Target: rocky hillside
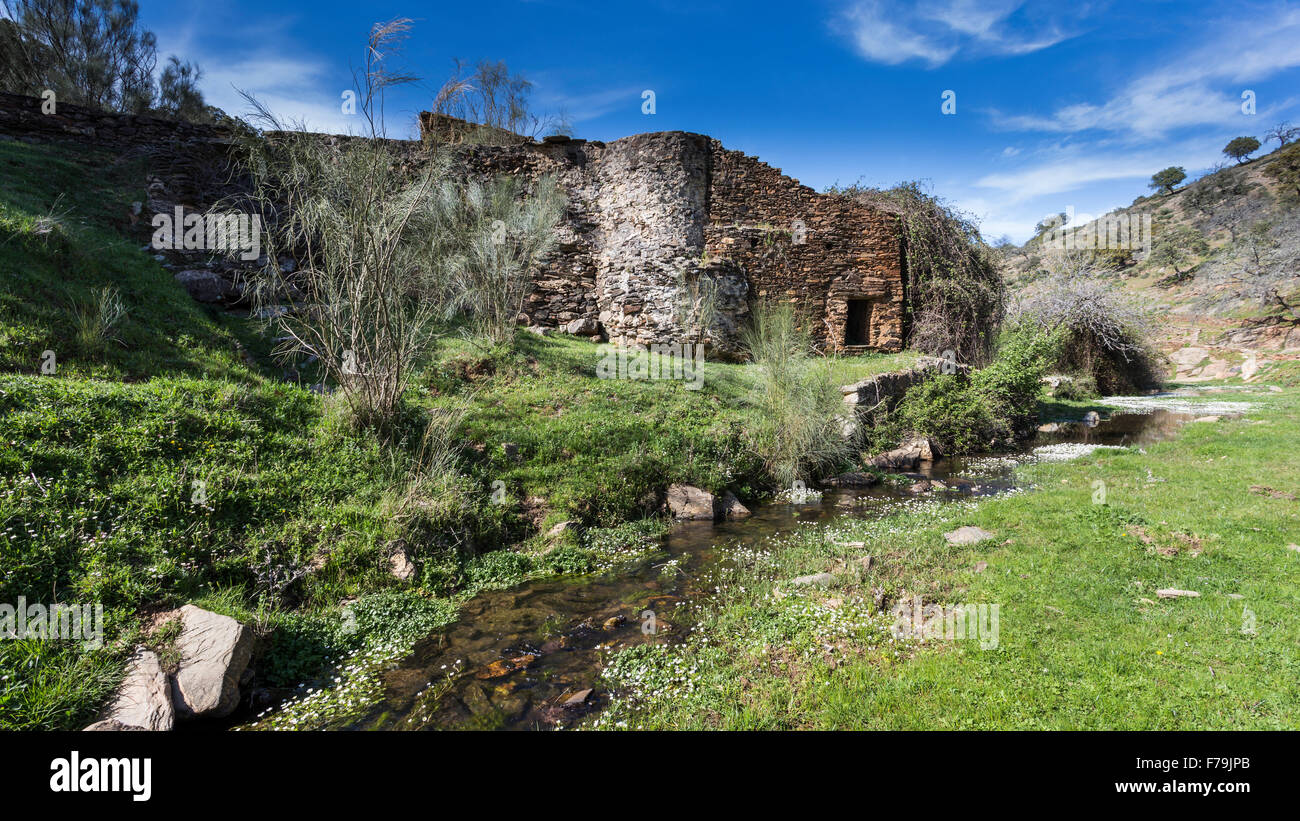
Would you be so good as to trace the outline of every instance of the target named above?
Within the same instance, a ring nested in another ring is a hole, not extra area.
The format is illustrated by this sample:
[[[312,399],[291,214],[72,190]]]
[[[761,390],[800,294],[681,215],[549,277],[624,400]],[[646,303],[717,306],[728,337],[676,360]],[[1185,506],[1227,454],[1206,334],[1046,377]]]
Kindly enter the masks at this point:
[[[1280,181],[1282,167],[1300,164],[1300,144],[1293,143],[1249,162],[1225,166],[1168,193],[1139,197],[1129,206],[1095,220],[1152,216],[1153,241],[1149,250],[1096,253],[1093,261],[1106,276],[1111,276],[1161,315],[1159,344],[1173,362],[1173,376],[1182,382],[1227,379],[1294,379],[1300,354],[1300,198],[1292,185]],[[1014,287],[1031,289],[1050,274],[1052,253],[1044,246],[1045,231],[1019,248],[1003,248],[1004,272]]]

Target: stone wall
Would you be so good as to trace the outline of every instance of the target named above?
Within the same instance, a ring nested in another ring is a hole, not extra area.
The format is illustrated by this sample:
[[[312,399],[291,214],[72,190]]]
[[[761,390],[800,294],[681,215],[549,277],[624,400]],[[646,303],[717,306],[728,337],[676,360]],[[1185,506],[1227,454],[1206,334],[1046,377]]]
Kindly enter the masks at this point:
[[[828,350],[901,350],[905,334],[901,236],[897,218],[845,198],[819,194],[756,159],[725,148],[707,136],[679,131],[635,135],[608,143],[560,137],[504,140],[502,145],[440,144],[453,157],[452,168],[464,176],[509,173],[532,180],[554,174],[569,200],[556,249],[535,276],[535,286],[523,306],[520,321],[531,326],[608,339],[618,344],[703,343],[714,357],[738,354],[738,333],[756,299],[795,303],[816,340]],[[201,210],[232,190],[229,158],[234,135],[227,128],[169,121],[147,116],[108,114],[64,103],[47,116],[37,98],[0,93],[0,136],[36,142],[67,140],[148,159],[149,211],[169,211],[175,204]],[[431,143],[455,131],[455,121],[426,114],[420,117]],[[421,141],[389,141],[415,166],[428,159],[430,149]],[[850,340],[845,333],[851,305],[864,324],[863,339]]]
[[[561,230],[561,244],[523,309],[529,324],[606,337],[615,343],[646,345],[663,342],[704,342],[713,356],[738,354],[737,336],[753,301],[762,298],[795,303],[817,342],[830,351],[901,350],[905,334],[901,234],[897,218],[845,198],[821,195],[754,158],[729,150],[702,134],[663,132],[638,135],[606,143],[560,138],[495,147],[460,146],[471,173],[555,174],[569,198],[569,210]],[[850,299],[865,304],[865,337],[856,345],[847,345],[846,323]],[[705,296],[716,308],[703,324],[698,304]]]
[[[738,263],[747,273],[756,298],[794,303],[814,336],[827,350],[866,349],[895,352],[904,346],[904,283],[901,233],[898,218],[846,198],[821,195],[754,158],[725,148],[712,140],[713,171],[706,249],[710,255]],[[850,346],[845,338],[848,300],[867,302],[866,335],[857,346]]]
[[[230,189],[229,149],[233,143],[233,134],[229,129],[213,125],[199,125],[140,115],[111,114],[67,103],[57,103],[53,113],[42,114],[42,99],[0,92],[0,136],[31,142],[70,142],[115,153],[126,159],[145,158],[149,179],[143,181],[153,194],[166,190],[168,203],[158,210],[165,210],[171,201],[195,208],[213,202]]]

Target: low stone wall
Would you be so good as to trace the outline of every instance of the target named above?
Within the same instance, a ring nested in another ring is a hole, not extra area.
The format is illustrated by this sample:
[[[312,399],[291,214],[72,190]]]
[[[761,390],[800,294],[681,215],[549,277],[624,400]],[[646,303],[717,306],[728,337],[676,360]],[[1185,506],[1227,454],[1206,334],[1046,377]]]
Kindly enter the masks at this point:
[[[930,379],[941,373],[944,360],[932,357],[921,357],[910,369],[880,374],[840,388],[844,401],[851,411],[849,423],[845,427],[845,435],[855,439],[862,428],[871,426],[877,416],[892,411],[909,389]],[[962,371],[969,371],[969,366],[953,362],[952,366]]]

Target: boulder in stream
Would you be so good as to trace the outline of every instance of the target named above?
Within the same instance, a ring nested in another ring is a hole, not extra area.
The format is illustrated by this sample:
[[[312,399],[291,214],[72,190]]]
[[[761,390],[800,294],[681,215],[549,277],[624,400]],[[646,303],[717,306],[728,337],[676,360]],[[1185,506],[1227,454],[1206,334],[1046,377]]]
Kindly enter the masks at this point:
[[[670,512],[675,518],[697,520],[706,519],[711,520],[715,517],[716,496],[700,488],[684,484],[674,484],[669,487],[667,495],[667,502]]]

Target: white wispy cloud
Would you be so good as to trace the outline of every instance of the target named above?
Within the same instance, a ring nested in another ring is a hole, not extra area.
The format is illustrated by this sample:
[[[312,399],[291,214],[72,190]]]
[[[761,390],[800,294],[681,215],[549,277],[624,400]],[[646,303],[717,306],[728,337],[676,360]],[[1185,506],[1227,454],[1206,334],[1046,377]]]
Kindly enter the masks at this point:
[[[849,39],[858,53],[868,60],[891,65],[919,59],[931,68],[941,66],[960,54],[981,55],[1020,55],[1044,49],[1077,35],[1067,30],[1047,12],[1060,6],[1022,0],[923,0],[906,6],[886,5],[878,0],[854,0],[830,21],[832,28]],[[1076,4],[1071,19],[1080,20],[1087,15],[1088,4]]]
[[[1206,42],[1127,83],[1102,103],[1082,102],[1059,106],[1048,114],[1010,114],[995,110],[989,111],[994,126],[1005,130],[1073,133],[1094,130],[1129,134],[1133,138],[1147,139],[1192,126],[1226,126],[1241,123],[1243,94],[1251,84],[1300,65],[1300,9],[1278,7],[1268,19],[1258,18],[1215,26],[1215,32]],[[1258,101],[1257,115],[1266,116],[1295,104],[1295,97],[1284,100]],[[1087,80],[1062,91],[1062,95],[1077,95]]]
[[[620,108],[638,112],[642,104],[642,86],[629,86],[586,92],[569,93],[562,90],[548,82],[535,81],[534,107],[540,111],[557,114],[564,113],[569,121],[574,124],[599,118]]]
[[[343,114],[341,93],[354,87],[350,67],[289,41],[294,20],[259,19],[255,27],[244,34],[227,28],[218,39],[207,35],[213,23],[197,17],[185,29],[159,32],[159,52],[180,54],[200,65],[203,73],[199,85],[207,102],[237,117],[250,114],[250,106],[239,92],[247,92],[256,98],[285,125],[304,123],[312,131],[343,134],[357,132],[362,128],[359,116]]]
[[[988,173],[978,178],[953,198],[962,208],[977,217],[986,238],[1008,234],[1020,242],[1031,236],[1034,225],[1045,216],[1073,209],[1080,214],[1090,209],[1080,201],[1092,203],[1092,216],[1100,215],[1114,207],[1127,204],[1134,196],[1145,191],[1151,175],[1157,170],[1172,165],[1183,166],[1193,175],[1209,167],[1219,158],[1218,146],[1190,136],[1185,140],[1140,148],[1124,145],[1115,140],[1099,140],[1086,143],[1061,143],[1044,146],[1027,153],[1024,162],[1015,167]],[[1099,191],[1113,191],[1110,202],[1098,202]]]

